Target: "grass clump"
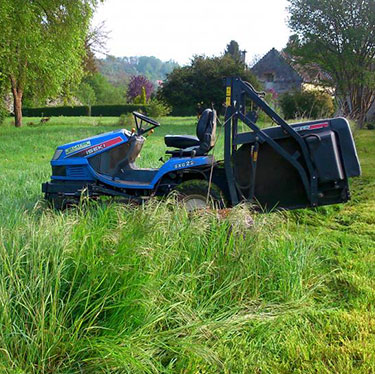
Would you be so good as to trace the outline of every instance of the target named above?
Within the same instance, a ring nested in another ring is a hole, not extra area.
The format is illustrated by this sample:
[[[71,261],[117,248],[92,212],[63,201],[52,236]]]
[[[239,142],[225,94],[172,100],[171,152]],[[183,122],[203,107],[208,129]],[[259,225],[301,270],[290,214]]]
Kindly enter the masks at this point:
[[[3,350],[3,365],[27,372],[70,372],[82,370],[105,370],[112,372],[120,368],[129,372],[174,372],[192,364],[192,370],[199,370],[209,364],[219,370],[225,364],[214,348],[217,333],[235,331],[241,326],[265,317],[278,316],[312,302],[309,296],[319,285],[317,246],[304,242],[298,242],[287,234],[279,238],[273,232],[274,222],[264,222],[262,229],[254,227],[250,236],[235,234],[228,223],[209,213],[192,217],[182,210],[171,209],[172,202],[139,208],[112,206],[77,209],[56,216],[54,212],[37,209],[32,215],[38,223],[38,228],[26,220],[19,230],[3,230],[1,234],[0,257],[0,288],[4,307],[0,314],[1,325],[0,344]],[[275,215],[268,219],[280,222],[280,218]]]
[[[352,181],[353,200],[348,204],[301,211],[255,215],[245,206],[237,206],[225,219],[212,212],[189,213],[177,206],[173,199],[165,202],[153,201],[141,207],[92,203],[60,213],[49,209],[41,200],[40,184],[50,176],[49,161],[56,145],[114,129],[110,123],[97,124],[94,119],[57,123],[52,120],[45,128],[26,127],[19,130],[6,125],[0,128],[2,158],[0,165],[3,174],[0,182],[0,372],[15,373],[319,373],[372,373],[375,369],[374,278],[375,252],[374,137],[373,132],[363,130],[356,134],[364,177]],[[162,150],[163,133],[194,133],[193,118],[170,119],[146,142],[141,161],[145,165],[156,164]],[[241,224],[250,213],[255,223],[250,227]]]

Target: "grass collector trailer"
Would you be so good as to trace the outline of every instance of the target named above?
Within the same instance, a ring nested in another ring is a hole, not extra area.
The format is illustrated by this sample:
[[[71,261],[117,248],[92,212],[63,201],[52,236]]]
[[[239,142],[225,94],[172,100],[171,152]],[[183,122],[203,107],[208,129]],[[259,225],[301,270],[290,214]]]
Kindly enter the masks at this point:
[[[238,78],[226,78],[226,110],[224,126],[224,160],[217,161],[209,153],[216,143],[216,111],[207,108],[198,120],[196,135],[165,135],[165,144],[169,149],[166,153],[171,157],[158,169],[136,167],[136,160],[140,153],[147,134],[160,126],[158,122],[142,114],[134,112],[136,131],[132,132],[123,129],[103,134],[58,147],[51,162],[52,168],[51,181],[43,184],[42,188],[46,198],[58,208],[78,202],[83,193],[90,197],[111,196],[139,202],[154,196],[165,196],[175,190],[182,196],[188,208],[204,207],[209,199],[218,206],[234,206],[241,202],[250,202],[264,210],[277,208],[292,209],[334,204],[348,201],[350,197],[348,178],[360,175],[360,166],[349,124],[343,117],[290,125],[284,120],[264,101],[262,93],[256,92],[250,84]],[[251,101],[254,107],[264,111],[277,126],[262,129],[256,125],[257,111],[247,109]],[[249,131],[239,132],[239,121],[247,126]]]

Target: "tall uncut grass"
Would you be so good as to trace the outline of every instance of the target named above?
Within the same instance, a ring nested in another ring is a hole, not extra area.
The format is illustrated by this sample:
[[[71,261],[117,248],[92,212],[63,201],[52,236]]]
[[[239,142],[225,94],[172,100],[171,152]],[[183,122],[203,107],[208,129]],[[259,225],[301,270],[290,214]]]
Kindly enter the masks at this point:
[[[49,209],[41,199],[40,183],[48,179],[50,155],[57,144],[112,128],[107,125],[74,124],[48,126],[42,131],[28,128],[16,130],[8,126],[0,127],[1,176],[0,183],[0,372],[9,373],[302,373],[371,373],[375,371],[374,269],[375,261],[375,178],[372,153],[375,136],[367,130],[357,136],[364,173],[364,177],[353,182],[353,201],[349,204],[312,210],[255,215],[247,206],[235,207],[225,219],[213,211],[188,213],[171,198],[166,201],[153,201],[138,207],[108,203],[88,203],[61,213]],[[145,151],[143,162],[155,162],[162,152],[162,132]],[[171,124],[164,131],[182,133],[184,128]],[[250,228],[246,224],[249,214],[255,220]],[[186,119],[188,129],[193,129],[192,119]]]

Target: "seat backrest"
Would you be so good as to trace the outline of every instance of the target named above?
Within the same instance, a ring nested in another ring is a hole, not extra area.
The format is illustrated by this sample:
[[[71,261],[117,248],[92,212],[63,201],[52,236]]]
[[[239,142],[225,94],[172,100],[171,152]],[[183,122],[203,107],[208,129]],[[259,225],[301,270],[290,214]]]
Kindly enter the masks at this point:
[[[203,112],[198,122],[196,131],[198,139],[200,140],[200,146],[202,150],[208,151],[215,145],[216,137],[216,117],[217,119],[216,111],[211,109],[207,109],[203,111]]]

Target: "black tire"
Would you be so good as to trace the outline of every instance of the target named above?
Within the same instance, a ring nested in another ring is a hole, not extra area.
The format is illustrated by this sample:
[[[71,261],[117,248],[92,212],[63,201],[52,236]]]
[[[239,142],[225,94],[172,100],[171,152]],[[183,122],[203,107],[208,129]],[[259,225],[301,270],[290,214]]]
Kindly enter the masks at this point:
[[[217,209],[222,209],[225,207],[225,203],[224,196],[219,187],[214,184],[209,185],[209,183],[204,180],[194,179],[182,183],[175,188],[175,189],[188,210],[204,209],[209,207]]]
[[[56,210],[62,211],[68,208],[79,204],[80,200],[76,198],[67,197],[58,195],[59,194],[52,193],[54,194],[46,194],[45,198],[50,206],[52,208]]]

